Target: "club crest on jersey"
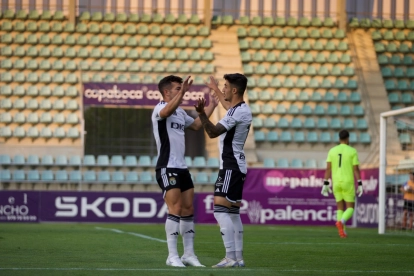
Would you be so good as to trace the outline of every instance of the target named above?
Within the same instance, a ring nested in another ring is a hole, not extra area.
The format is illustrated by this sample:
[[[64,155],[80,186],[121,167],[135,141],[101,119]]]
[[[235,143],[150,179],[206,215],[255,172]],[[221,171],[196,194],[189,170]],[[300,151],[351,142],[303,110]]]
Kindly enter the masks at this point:
[[[171,177],[169,178],[169,182],[172,186],[173,185],[177,184],[176,178],[175,177]]]

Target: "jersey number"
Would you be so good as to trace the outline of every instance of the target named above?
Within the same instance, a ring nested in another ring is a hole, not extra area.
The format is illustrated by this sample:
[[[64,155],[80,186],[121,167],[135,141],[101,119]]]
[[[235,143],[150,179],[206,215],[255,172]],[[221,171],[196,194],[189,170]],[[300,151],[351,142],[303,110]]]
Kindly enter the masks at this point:
[[[339,168],[341,168],[342,154],[338,154],[339,156]]]

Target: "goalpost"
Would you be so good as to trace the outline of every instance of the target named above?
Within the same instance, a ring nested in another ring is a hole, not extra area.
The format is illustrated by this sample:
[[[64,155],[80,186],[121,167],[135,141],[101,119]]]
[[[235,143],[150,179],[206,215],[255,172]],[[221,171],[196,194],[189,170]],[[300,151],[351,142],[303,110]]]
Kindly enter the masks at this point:
[[[380,160],[379,169],[379,195],[378,216],[379,214],[378,223],[378,234],[385,234],[387,213],[386,212],[387,194],[386,180],[387,160],[387,118],[391,117],[395,120],[389,123],[395,124],[400,132],[399,135],[400,141],[407,139],[407,144],[402,143],[403,149],[414,151],[414,147],[413,146],[414,142],[411,138],[414,133],[414,117],[408,113],[414,112],[414,106],[412,106],[396,110],[384,112],[380,114],[380,149],[379,156]],[[394,190],[398,193],[397,187],[398,182],[397,180]],[[391,197],[391,201],[393,205],[395,204],[394,200]],[[395,221],[392,225],[396,226]],[[411,159],[414,159],[412,156]]]

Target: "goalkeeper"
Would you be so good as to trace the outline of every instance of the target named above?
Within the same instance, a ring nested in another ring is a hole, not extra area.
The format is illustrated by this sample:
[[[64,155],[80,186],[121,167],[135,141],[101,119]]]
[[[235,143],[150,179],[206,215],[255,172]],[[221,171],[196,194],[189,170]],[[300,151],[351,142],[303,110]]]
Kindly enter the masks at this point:
[[[327,159],[327,168],[325,172],[324,184],[322,188],[321,194],[326,197],[332,192],[329,186],[329,177],[332,180],[333,192],[337,205],[337,220],[336,225],[340,238],[346,238],[345,224],[352,216],[354,212],[355,190],[354,180],[356,177],[358,184],[357,195],[362,196],[363,190],[359,168],[358,153],[353,147],[349,146],[349,133],[346,129],[339,132],[340,144],[330,149]]]

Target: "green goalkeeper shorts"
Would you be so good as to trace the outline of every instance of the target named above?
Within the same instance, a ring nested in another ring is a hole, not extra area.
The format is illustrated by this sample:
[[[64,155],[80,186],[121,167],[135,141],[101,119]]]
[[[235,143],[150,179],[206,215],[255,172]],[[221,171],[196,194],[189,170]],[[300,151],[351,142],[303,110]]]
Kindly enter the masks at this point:
[[[336,202],[342,201],[343,200],[346,202],[355,202],[355,187],[354,183],[347,183],[339,182],[337,183],[333,183],[333,192]]]

